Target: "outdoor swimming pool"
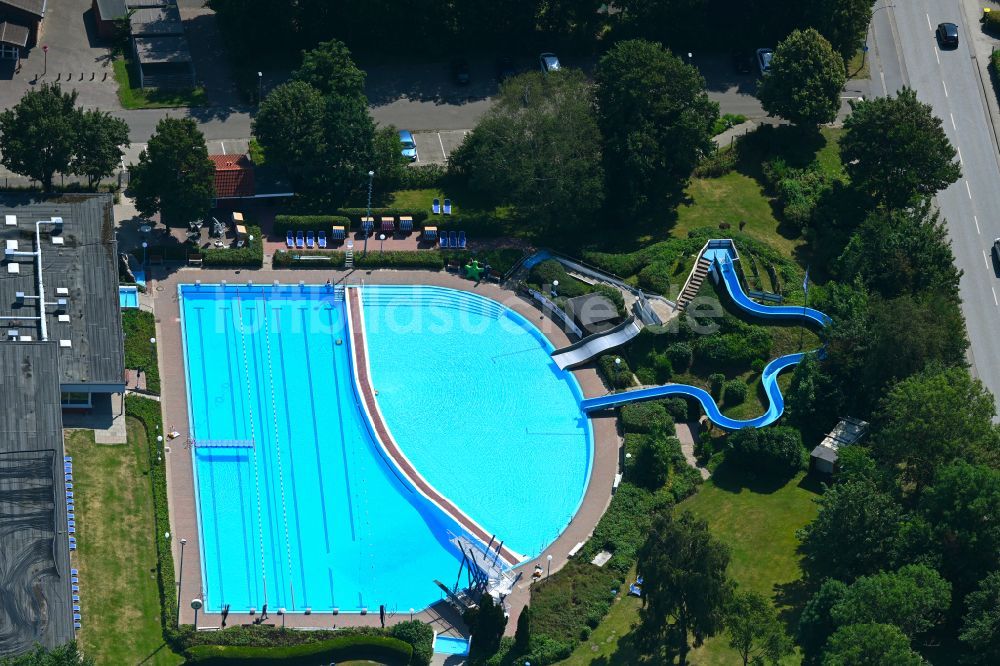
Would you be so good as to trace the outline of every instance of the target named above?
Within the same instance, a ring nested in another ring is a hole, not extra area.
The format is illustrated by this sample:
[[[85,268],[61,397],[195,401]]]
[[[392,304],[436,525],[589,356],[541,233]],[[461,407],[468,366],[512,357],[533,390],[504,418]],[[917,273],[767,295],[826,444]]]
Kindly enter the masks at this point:
[[[202,576],[207,610],[217,611],[228,604],[233,612],[256,608],[332,611],[423,608],[441,598],[433,579],[449,581],[458,571],[457,551],[446,539],[461,531],[452,520],[401,482],[379,453],[355,396],[344,303],[328,287],[180,286],[181,307],[202,555]],[[371,365],[381,407],[395,438],[422,474],[478,522],[525,554],[537,553],[562,530],[580,502],[589,476],[592,445],[589,424],[579,409],[579,388],[552,368],[544,338],[520,317],[493,316],[504,308],[489,301],[469,301],[460,312],[492,321],[481,335],[433,330],[388,335],[377,326],[408,316],[391,302],[366,306]],[[431,381],[429,363],[399,363],[408,351],[448,349],[465,338],[465,350],[449,355],[453,361],[487,355],[470,366],[438,365],[442,379]],[[493,357],[510,352],[515,340],[525,365]],[[411,445],[418,428],[404,418],[407,412],[430,429]],[[392,337],[400,344],[387,352],[382,339]],[[419,416],[426,409],[438,418]],[[524,422],[500,421],[521,416]]]

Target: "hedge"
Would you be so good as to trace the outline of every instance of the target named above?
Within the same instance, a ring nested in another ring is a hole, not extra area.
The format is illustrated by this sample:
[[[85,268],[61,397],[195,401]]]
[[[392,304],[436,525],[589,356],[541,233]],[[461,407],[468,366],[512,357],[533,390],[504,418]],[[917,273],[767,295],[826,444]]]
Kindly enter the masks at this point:
[[[270,664],[325,663],[350,660],[378,660],[392,665],[405,666],[411,663],[413,648],[410,644],[399,639],[386,636],[360,635],[351,635],[316,642],[290,646],[272,647],[259,647],[212,645],[200,645],[189,648],[186,652],[190,663],[205,664],[223,664],[266,665]]]
[[[632,372],[626,359],[615,355],[611,354],[606,354],[599,357],[598,362],[598,366],[604,378],[611,387],[617,389],[623,389],[631,387],[634,383]],[[621,364],[615,362],[618,358],[621,358]]]
[[[627,433],[639,433],[648,434],[665,432],[669,434],[673,432],[674,420],[667,412],[665,403],[658,401],[649,401],[629,404],[622,407],[621,412],[621,422],[623,430]]]
[[[409,216],[413,218],[414,224],[422,224],[428,217],[429,211],[422,209],[388,208],[371,208],[370,213],[372,217],[377,218],[381,216],[391,216],[395,217],[404,216]],[[369,208],[341,208],[333,213],[339,216],[344,216],[350,219],[353,223],[360,224],[361,218],[369,214]]]
[[[996,35],[1000,34],[1000,12],[996,11],[991,11],[989,12],[984,12],[981,20],[985,31],[991,34]],[[994,55],[997,53],[995,50]]]
[[[724,386],[724,401],[726,405],[737,405],[745,402],[748,392],[748,384],[737,378],[726,382]]]
[[[343,226],[348,232],[352,223],[347,217],[331,215],[276,215],[274,223],[274,234],[280,237],[288,232],[306,231],[325,231],[329,234],[333,226]]]
[[[260,227],[255,225],[247,225],[248,236],[253,236],[253,241],[245,243],[243,247],[221,248],[206,248],[201,251],[204,266],[228,266],[260,268],[263,264],[263,236]]]
[[[148,341],[156,336],[155,327],[155,318],[152,313],[137,309],[126,309],[121,312],[124,340],[125,364],[126,368],[135,369],[142,368],[146,381],[147,390],[152,393],[160,394],[160,381],[155,346]]]

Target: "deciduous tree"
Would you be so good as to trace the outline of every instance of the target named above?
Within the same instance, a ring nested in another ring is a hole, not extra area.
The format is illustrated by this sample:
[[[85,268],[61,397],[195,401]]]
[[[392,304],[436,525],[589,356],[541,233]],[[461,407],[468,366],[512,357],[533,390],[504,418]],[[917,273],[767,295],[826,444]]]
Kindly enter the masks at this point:
[[[28,91],[14,107],[0,112],[0,163],[13,172],[40,181],[44,191],[51,192],[53,176],[56,172],[69,173],[77,136],[78,114],[75,106],[77,97],[76,91],[63,92],[58,84],[43,84],[39,89]]]
[[[725,622],[730,638],[730,646],[739,653],[743,661],[743,665],[768,663],[776,664],[786,655],[792,653],[792,645],[772,604],[768,599],[756,592],[742,592],[736,591],[727,608]]]
[[[910,637],[927,632],[941,622],[950,604],[951,586],[938,572],[924,565],[907,565],[894,572],[883,572],[859,578],[851,584],[844,595],[831,609],[831,619],[839,626],[855,624],[890,624],[897,627]]]
[[[81,111],[77,115],[76,136],[74,153],[70,166],[72,173],[87,177],[89,187],[93,187],[104,178],[112,175],[122,162],[123,147],[129,145],[129,127],[124,121],[99,110]]]
[[[960,639],[967,649],[967,662],[978,664],[1000,664],[1000,571],[996,571],[984,578],[980,583],[978,589],[966,597],[967,612],[964,619],[960,635]]]
[[[325,132],[326,102],[320,92],[313,86],[302,81],[290,81],[275,87],[264,99],[253,122],[253,133],[264,148],[269,161],[281,165],[288,173],[291,183],[297,192],[307,191],[320,176],[326,157],[327,150]]]
[[[885,665],[900,666],[923,666],[925,662],[920,655],[913,651],[905,634],[895,626],[883,624],[855,624],[839,628],[830,638],[822,662],[823,666],[881,666]]]
[[[872,18],[874,0],[808,0],[803,3],[806,20],[824,36],[846,63],[864,46],[866,32]]]
[[[828,41],[815,28],[802,31],[796,30],[780,43],[774,53],[769,72],[762,79],[757,93],[764,109],[770,114],[780,116],[801,127],[810,127],[834,121],[840,106],[840,96],[846,81],[843,60],[833,49]]]

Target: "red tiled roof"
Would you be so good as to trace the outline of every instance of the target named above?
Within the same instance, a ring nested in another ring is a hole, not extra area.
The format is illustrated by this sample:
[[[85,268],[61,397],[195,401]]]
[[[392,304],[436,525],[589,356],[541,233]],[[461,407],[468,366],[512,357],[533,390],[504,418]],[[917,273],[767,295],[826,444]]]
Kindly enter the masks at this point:
[[[253,165],[246,155],[229,154],[231,155],[208,155],[215,165],[215,182],[216,198],[220,199],[246,197],[253,197],[255,193]]]

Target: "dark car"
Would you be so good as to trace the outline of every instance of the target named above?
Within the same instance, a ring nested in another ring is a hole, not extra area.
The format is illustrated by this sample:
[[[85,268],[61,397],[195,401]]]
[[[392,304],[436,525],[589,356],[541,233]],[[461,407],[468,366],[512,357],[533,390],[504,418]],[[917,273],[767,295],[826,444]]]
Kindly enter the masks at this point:
[[[732,60],[734,68],[739,74],[750,74],[752,70],[754,55],[747,51],[738,51],[740,50],[732,52]]]
[[[994,239],[992,250],[995,259],[1000,265],[1000,238]]]
[[[936,31],[936,36],[940,46],[943,48],[956,48],[959,43],[959,37],[958,26],[954,23],[946,22],[938,25]]]
[[[463,58],[457,58],[452,61],[452,73],[455,83],[459,85],[465,85],[469,84],[471,80],[471,76],[468,61]]]
[[[500,57],[496,63],[496,77],[499,82],[502,82],[516,75],[516,68],[513,59],[508,57]]]

